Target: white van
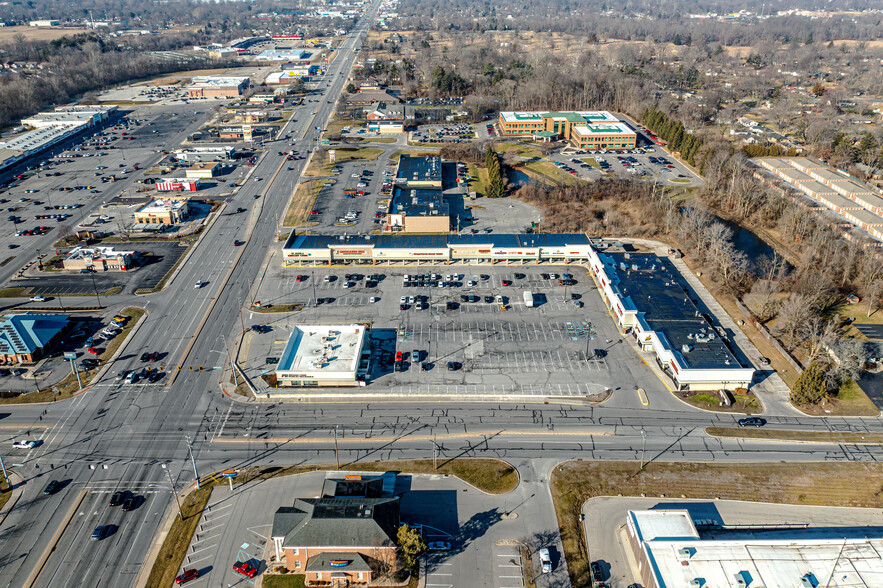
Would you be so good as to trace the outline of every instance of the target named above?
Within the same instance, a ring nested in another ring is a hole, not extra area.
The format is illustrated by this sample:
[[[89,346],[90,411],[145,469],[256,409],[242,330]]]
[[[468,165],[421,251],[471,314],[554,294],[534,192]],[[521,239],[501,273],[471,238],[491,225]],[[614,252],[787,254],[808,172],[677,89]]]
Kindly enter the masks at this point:
[[[552,564],[548,548],[543,548],[539,549],[538,553],[540,558],[542,573],[552,573]]]

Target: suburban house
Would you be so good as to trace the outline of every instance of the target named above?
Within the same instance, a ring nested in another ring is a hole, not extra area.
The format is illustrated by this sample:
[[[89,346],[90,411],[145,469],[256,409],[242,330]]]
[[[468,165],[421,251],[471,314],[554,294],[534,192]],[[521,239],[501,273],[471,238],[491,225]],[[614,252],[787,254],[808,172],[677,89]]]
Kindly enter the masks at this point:
[[[356,584],[367,584],[396,565],[396,534],[399,524],[399,497],[382,497],[382,481],[378,478],[364,480],[360,479],[326,480],[322,498],[295,499],[293,506],[279,508],[275,513],[271,535],[277,561],[284,563],[289,571],[305,574],[308,585],[346,586]]]
[[[0,320],[0,363],[10,364],[23,363],[33,363],[42,357],[45,351],[57,342],[70,328],[71,323],[67,315],[46,314],[27,312],[22,314],[11,314],[3,316]]]

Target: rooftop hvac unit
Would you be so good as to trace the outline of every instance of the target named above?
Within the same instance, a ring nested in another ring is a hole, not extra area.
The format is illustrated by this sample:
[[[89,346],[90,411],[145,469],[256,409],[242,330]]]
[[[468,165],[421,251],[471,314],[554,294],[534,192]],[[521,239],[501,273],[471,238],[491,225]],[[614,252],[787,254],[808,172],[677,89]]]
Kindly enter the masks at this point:
[[[685,344],[681,346],[681,352],[685,354],[688,353],[692,350],[692,346],[688,344]]]
[[[704,580],[699,578],[694,578],[690,583],[690,587],[700,588],[704,585]]]
[[[740,571],[734,575],[736,582],[737,588],[747,588],[748,585],[746,581],[744,572]]]
[[[686,558],[690,558],[691,556],[691,551],[687,548],[683,548],[679,549],[678,554],[682,557]]]
[[[638,264],[633,263],[631,266],[632,271],[638,271],[639,269],[639,268]]]
[[[808,573],[801,577],[801,588],[815,588],[818,583],[815,578],[813,574]]]

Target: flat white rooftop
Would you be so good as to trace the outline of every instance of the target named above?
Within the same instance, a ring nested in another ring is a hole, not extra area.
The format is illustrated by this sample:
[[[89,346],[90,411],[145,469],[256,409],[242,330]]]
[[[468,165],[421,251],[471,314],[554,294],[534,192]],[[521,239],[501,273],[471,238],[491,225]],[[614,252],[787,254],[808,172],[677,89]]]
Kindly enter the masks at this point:
[[[366,332],[366,326],[358,324],[348,325],[295,325],[277,366],[277,372],[295,372],[308,375],[315,378],[338,377],[343,374],[355,374],[360,358]]]
[[[620,122],[613,123],[609,122],[604,122],[600,123],[593,123],[585,125],[577,125],[573,127],[573,132],[579,135],[585,136],[602,135],[626,135],[633,136],[637,134],[626,125]]]
[[[162,213],[170,211],[174,211],[179,209],[187,204],[186,199],[157,199],[137,211],[139,213]],[[178,178],[177,179],[165,180],[163,181],[181,182],[185,182],[189,180]]]
[[[705,541],[697,540],[653,541],[644,544],[656,573],[660,588],[682,588],[691,586],[694,579],[703,579],[702,587],[736,587],[738,574],[742,576],[748,587],[779,588],[795,588],[801,586],[801,578],[808,575],[812,585],[833,588],[867,588],[883,586],[883,539],[830,539],[798,541],[792,540]],[[690,555],[684,555],[681,550],[687,550]]]
[[[627,514],[631,520],[633,528],[637,531],[639,540],[646,541],[661,539],[689,538],[698,539],[699,535],[687,510],[647,510],[645,511],[631,511]]]

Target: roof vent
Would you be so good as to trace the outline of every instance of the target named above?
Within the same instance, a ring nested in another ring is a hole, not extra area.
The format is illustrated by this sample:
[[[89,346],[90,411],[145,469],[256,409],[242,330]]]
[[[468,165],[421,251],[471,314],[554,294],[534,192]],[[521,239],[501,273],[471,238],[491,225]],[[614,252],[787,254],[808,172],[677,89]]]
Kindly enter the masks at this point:
[[[691,579],[690,585],[691,587],[700,588],[705,584],[704,579],[700,578],[696,578],[692,580]]]
[[[688,353],[692,350],[692,346],[688,344],[685,344],[681,346],[681,352],[685,354]]]
[[[692,550],[689,548],[685,548],[678,549],[678,553],[681,557],[689,559],[692,555]]]

